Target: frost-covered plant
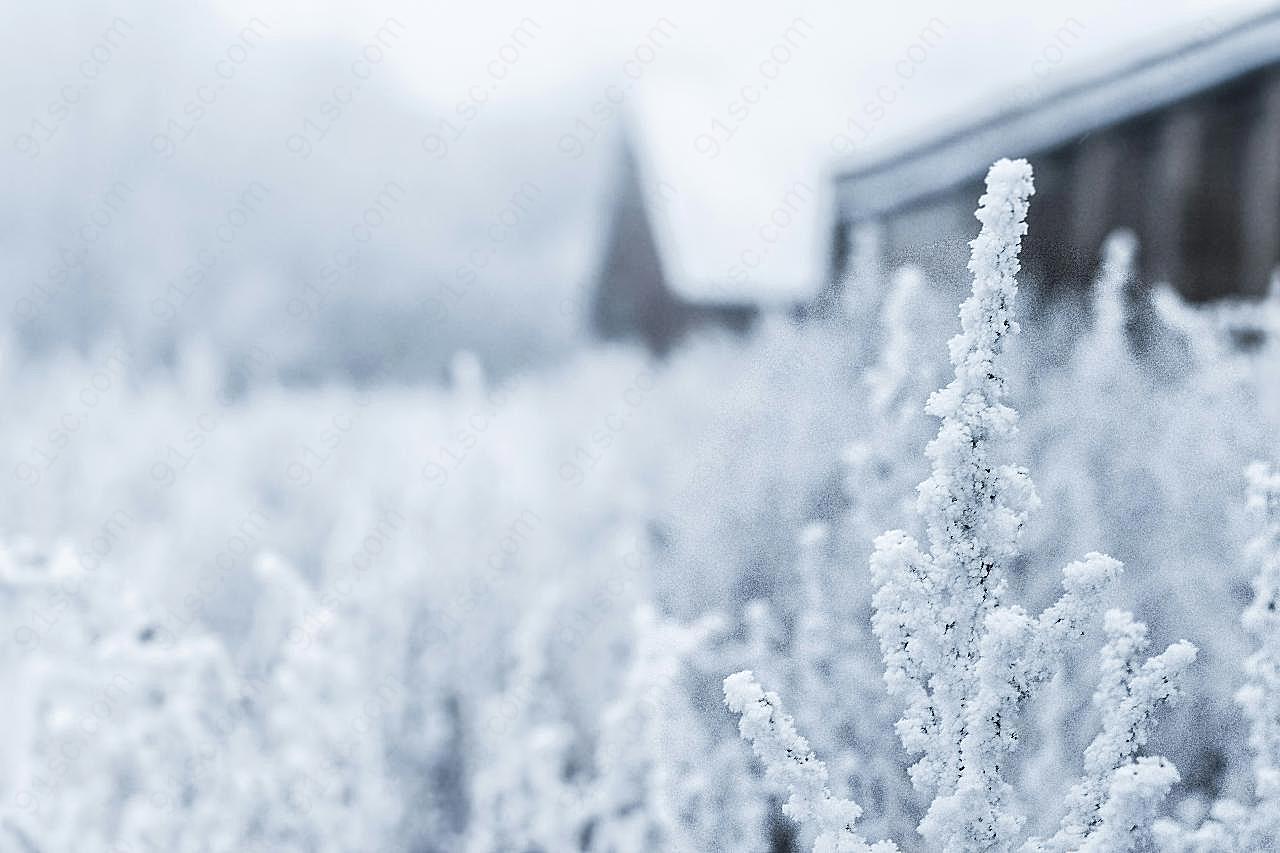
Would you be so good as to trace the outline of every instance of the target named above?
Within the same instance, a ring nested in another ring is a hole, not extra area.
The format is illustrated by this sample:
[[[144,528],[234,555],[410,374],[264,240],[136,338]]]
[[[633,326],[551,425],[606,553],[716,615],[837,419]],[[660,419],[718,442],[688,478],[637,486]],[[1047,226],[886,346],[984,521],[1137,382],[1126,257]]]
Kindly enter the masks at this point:
[[[1067,811],[1056,834],[1046,842],[1030,841],[1026,848],[1037,853],[1066,853],[1085,850],[1114,851],[1141,849],[1149,842],[1149,832],[1155,809],[1178,778],[1176,770],[1161,757],[1133,758],[1147,739],[1153,713],[1159,705],[1173,698],[1179,688],[1180,675],[1195,658],[1195,648],[1185,641],[1172,645],[1161,655],[1139,662],[1148,645],[1146,626],[1133,620],[1127,612],[1112,609],[1104,617],[1104,629],[1108,639],[1103,648],[1100,684],[1093,697],[1102,719],[1102,729],[1085,751],[1084,774],[1067,797]]]
[[[1230,537],[1212,538],[1204,531],[1224,527],[1218,503],[1205,497],[1204,484],[1223,461],[1211,434],[1193,442],[1190,435],[1172,441],[1184,424],[1222,421],[1223,409],[1203,418],[1200,407],[1183,404],[1181,383],[1153,368],[1150,353],[1131,341],[1128,292],[1135,275],[1136,243],[1132,234],[1122,230],[1109,235],[1103,247],[1103,262],[1093,286],[1090,323],[1058,364],[1041,365],[1038,403],[1019,423],[1022,450],[1036,458],[1036,488],[1053,511],[1031,518],[1023,538],[1023,554],[1036,554],[1036,561],[1070,561],[1076,554],[1092,549],[1103,551],[1132,567],[1115,582],[1115,594],[1142,612],[1153,614],[1157,631],[1179,630],[1210,639],[1206,653],[1212,659],[1235,638],[1214,629],[1223,607],[1205,608],[1202,596],[1186,601],[1168,591],[1179,575],[1204,571],[1223,562],[1212,558],[1215,544],[1230,552],[1235,546]],[[1074,722],[1091,688],[1085,667],[1068,666],[1033,711],[1040,736],[1021,768],[1044,778],[1039,803],[1053,803],[1068,795],[1068,777],[1056,770],[1086,747],[1088,732]],[[1056,594],[1050,574],[1030,571],[1030,560],[1024,557],[1013,567],[1013,583],[1026,601],[1047,602]],[[1196,698],[1169,722],[1189,726],[1206,715],[1205,687],[1198,687]],[[1195,760],[1204,741],[1173,737],[1179,763],[1192,762],[1192,779],[1200,780]],[[1203,513],[1207,524],[1190,523]],[[1183,483],[1196,482],[1195,490],[1184,490]],[[1187,476],[1192,467],[1201,473],[1197,478]],[[1161,646],[1174,637],[1157,636]]]
[[[1156,829],[1163,850],[1173,853],[1209,853],[1216,850],[1237,853],[1280,848],[1280,471],[1263,463],[1255,463],[1248,468],[1249,504],[1262,519],[1262,530],[1247,548],[1247,558],[1257,566],[1252,604],[1243,612],[1242,624],[1259,646],[1245,662],[1246,683],[1235,695],[1250,725],[1249,744],[1253,754],[1253,801],[1247,804],[1223,799],[1212,806],[1209,820],[1194,828],[1181,826],[1171,821],[1161,822]]]
[[[23,690],[10,701],[8,739],[21,758],[9,764],[19,810],[5,821],[4,831],[23,841],[14,849],[48,851],[95,849],[128,851],[224,849],[255,850],[265,843],[264,826],[289,807],[274,780],[284,767],[307,755],[305,730],[291,730],[269,738],[261,726],[270,697],[267,681],[239,671],[220,637],[197,627],[178,634],[155,619],[154,603],[117,587],[103,572],[85,577],[67,571],[56,564],[44,581],[65,580],[66,619],[46,624],[52,629],[21,663]],[[27,572],[16,573],[0,567],[0,598],[38,594],[41,580]]]
[[[1266,300],[1229,300],[1192,306],[1166,289],[1156,296],[1163,321],[1182,331],[1157,333],[1148,363],[1159,380],[1148,389],[1135,387],[1107,420],[1110,428],[1076,467],[1090,458],[1111,461],[1093,467],[1107,471],[1108,483],[1091,506],[1081,507],[1108,533],[1101,543],[1118,558],[1149,568],[1126,579],[1123,594],[1149,615],[1156,631],[1176,629],[1194,635],[1201,646],[1207,677],[1190,690],[1183,709],[1168,720],[1168,749],[1199,798],[1207,801],[1246,784],[1236,771],[1250,762],[1244,738],[1204,737],[1204,732],[1233,730],[1239,713],[1230,698],[1238,681],[1239,649],[1249,641],[1236,616],[1252,573],[1239,558],[1240,545],[1250,537],[1253,525],[1239,498],[1244,483],[1238,474],[1251,459],[1274,457],[1280,417],[1280,351],[1276,291]],[[1201,587],[1193,579],[1211,575],[1221,580]]]
[[[867,810],[862,821],[865,832],[891,837],[909,835],[923,809],[906,776],[906,765],[899,752],[880,748],[884,732],[891,728],[896,713],[880,685],[882,669],[870,630],[870,597],[856,587],[866,579],[850,579],[831,551],[827,526],[817,521],[805,527],[798,538],[800,555],[795,567],[793,591],[781,619],[767,601],[756,599],[743,607],[743,638],[732,655],[722,655],[707,668],[719,665],[719,673],[738,666],[748,667],[756,678],[776,686],[796,701],[795,722],[818,753],[829,757],[826,762],[834,795],[859,801]],[[766,778],[764,787],[774,798],[773,821],[785,818],[775,807],[787,793]],[[801,827],[798,843],[811,845],[812,828]],[[781,834],[791,834],[790,828],[776,827]]]
[[[898,751],[878,748],[885,731],[892,726],[896,711],[881,687],[881,666],[870,629],[870,599],[857,585],[866,583],[865,575],[859,578],[842,577],[850,572],[834,565],[826,526],[815,522],[802,531],[791,622],[790,643],[768,655],[751,656],[748,666],[796,701],[795,721],[819,755],[825,755],[834,794],[853,799],[866,809],[863,819],[865,830],[887,838],[902,834],[918,820],[923,808],[906,778],[906,765]]]
[[[907,751],[923,755],[910,770],[914,784],[934,797],[919,830],[931,850],[959,853],[1012,850],[1025,820],[1014,805],[1014,791],[1003,773],[1018,738],[1016,723],[1019,707],[1055,672],[1067,644],[1080,638],[1105,586],[1121,571],[1119,562],[1095,552],[1065,567],[1062,597],[1037,617],[1001,600],[1006,591],[1005,563],[1017,553],[1017,536],[1036,497],[1027,472],[999,462],[1000,443],[1013,434],[1016,414],[1002,402],[1006,381],[998,360],[1016,327],[1013,317],[1019,249],[1032,182],[1027,162],[1002,160],[991,168],[977,214],[984,227],[972,244],[973,293],[960,309],[961,331],[949,344],[955,379],[929,399],[928,410],[943,421],[927,450],[933,473],[919,488],[918,512],[923,516],[931,545],[927,553],[904,531],[891,531],[878,538],[871,571],[878,584],[873,625],[882,647],[890,693],[908,703],[897,730]],[[1164,692],[1155,686],[1120,709],[1109,709],[1081,788],[1079,813],[1085,815],[1086,833],[1095,825],[1089,804],[1096,799],[1110,843],[1127,850],[1145,829],[1154,797],[1172,783],[1163,763],[1124,764],[1145,735],[1144,720]],[[776,697],[755,688],[752,676],[739,674],[726,681],[726,698],[734,708],[753,712],[743,732],[799,793],[791,813],[817,824],[825,844],[866,845],[851,827],[859,809],[830,794],[825,772],[814,774],[815,759],[788,719],[781,726]],[[1190,646],[1176,648],[1128,681],[1122,664],[1141,647],[1141,631],[1119,615],[1111,620],[1116,633],[1105,660],[1121,669],[1119,685],[1164,684],[1189,662]],[[1088,779],[1111,772],[1107,796],[1095,797]],[[1108,682],[1102,694],[1110,699],[1119,688]]]
[[[997,463],[993,445],[1012,433],[1015,413],[1001,402],[1005,380],[996,361],[1016,327],[1012,313],[1020,241],[1032,186],[1030,167],[1024,162],[1001,161],[991,168],[977,214],[984,227],[972,245],[973,294],[961,308],[962,332],[949,344],[956,379],[929,400],[928,411],[942,418],[942,427],[927,449],[934,472],[920,487],[919,510],[926,521],[932,548],[926,555],[908,535],[897,530],[879,537],[871,569],[879,585],[874,623],[885,658],[889,691],[909,704],[897,730],[908,752],[924,754],[911,770],[914,783],[935,796],[919,831],[938,850],[1007,849],[1022,826],[1008,804],[1010,789],[999,770],[1013,741],[1012,716],[1033,685],[1052,674],[1036,646],[1052,649],[1049,630],[1062,639],[1080,631],[1080,623],[1119,565],[1097,554],[1067,569],[1067,595],[1057,606],[1062,616],[1037,620],[999,602],[1005,586],[1001,564],[1014,553],[1016,536],[1035,497],[1027,472]]]
[[[870,846],[854,828],[862,809],[853,801],[835,796],[831,791],[827,768],[813,753],[807,741],[796,732],[792,718],[782,711],[777,693],[764,691],[748,669],[726,677],[724,684],[725,702],[731,711],[740,715],[740,731],[762,761],[769,776],[787,789],[789,795],[784,811],[796,821],[813,829],[816,834],[813,853],[887,853],[898,850],[891,842],[883,842]]]
[[[221,644],[209,637],[186,638],[166,648],[144,630],[134,633],[118,632],[85,650],[83,660],[50,660],[27,686],[33,698],[33,718],[30,736],[28,759],[12,769],[22,788],[16,800],[22,810],[5,821],[37,850],[115,849],[126,850],[194,850],[205,844],[227,849],[247,849],[255,821],[268,810],[270,801],[255,772],[262,766],[245,721],[245,703],[251,701],[252,688],[241,685]]]
[[[933,300],[922,272],[916,267],[908,265],[899,268],[893,274],[880,316],[883,344],[876,362],[867,372],[868,401],[872,412],[882,424],[916,420],[925,397],[937,386],[941,366],[932,357],[931,334],[936,321]]]
[[[862,824],[867,834],[907,843],[925,807],[905,773],[907,763],[900,752],[878,748],[879,740],[898,712],[882,687],[882,664],[871,625],[873,587],[868,572],[854,568],[867,566],[876,537],[910,509],[912,488],[927,474],[928,464],[919,451],[934,430],[923,404],[938,385],[947,364],[945,334],[950,314],[917,267],[903,266],[891,275],[878,318],[880,350],[853,390],[865,403],[865,419],[851,425],[854,438],[841,454],[840,467],[845,510],[830,520],[830,533],[816,540],[811,529],[802,535],[799,588],[793,619],[796,644],[788,653],[798,677],[795,681],[777,680],[768,668],[752,664],[759,678],[793,702],[796,721],[817,752],[825,757],[836,793],[856,800],[864,809]]]
[[[1102,266],[1094,288],[1093,325],[1078,347],[1075,356],[1084,375],[1104,382],[1112,379],[1118,366],[1129,360],[1129,341],[1126,329],[1128,319],[1126,291],[1133,278],[1137,245],[1136,236],[1130,231],[1123,229],[1111,233],[1104,242]]]
[[[1110,233],[1103,246],[1103,261],[1093,287],[1091,322],[1059,369],[1047,369],[1040,409],[1026,420],[1039,464],[1037,482],[1059,511],[1033,527],[1031,548],[1045,541],[1059,545],[1059,556],[1074,555],[1083,542],[1094,548],[1101,544],[1110,554],[1129,544],[1107,536],[1109,524],[1123,507],[1126,526],[1145,525],[1158,517],[1161,498],[1154,472],[1147,468],[1148,457],[1141,450],[1166,417],[1152,379],[1134,356],[1128,336],[1127,290],[1133,279],[1137,245],[1135,235],[1125,229]],[[1070,429],[1063,429],[1062,401],[1071,405]],[[1028,595],[1048,594],[1047,590],[1028,589]],[[1151,507],[1147,512],[1128,511],[1133,507]]]
[[[1079,640],[1105,586],[1121,572],[1119,562],[1094,552],[1063,570],[1064,595],[1037,617],[1002,601],[1006,591],[1005,565],[1017,552],[1017,537],[1036,498],[1027,471],[1000,463],[999,446],[1012,435],[1017,414],[1003,403],[1006,381],[998,359],[1017,328],[1013,315],[1019,249],[1032,182],[1029,164],[1005,160],[992,166],[977,214],[984,227],[972,244],[973,293],[961,308],[961,332],[949,343],[956,378],[929,400],[928,409],[943,421],[927,450],[934,472],[920,487],[918,509],[925,521],[931,548],[926,552],[899,530],[878,539],[871,570],[880,583],[874,621],[884,655],[890,692],[908,703],[897,730],[906,749],[923,755],[912,769],[912,781],[935,796],[919,830],[932,849],[958,852],[1011,849],[1024,824],[1004,772],[1018,737],[1016,724],[1019,707],[1055,672],[1069,643]],[[1132,784],[1117,793],[1132,795]]]
[[[484,743],[476,757],[478,766],[471,781],[471,814],[468,826],[467,849],[479,853],[498,850],[542,851],[549,852],[574,849],[582,835],[581,794],[570,775],[573,734],[550,679],[547,642],[558,615],[556,595],[548,595],[525,617],[513,641],[514,660],[505,688],[483,711],[476,731]]]
[[[391,778],[384,735],[384,719],[394,717],[406,698],[399,672],[385,668],[369,646],[365,632],[376,629],[375,621],[360,618],[355,600],[335,609],[330,619],[300,635],[296,629],[306,615],[321,610],[318,597],[290,564],[269,554],[256,561],[254,569],[264,589],[278,593],[270,608],[256,614],[258,625],[286,625],[290,613],[295,627],[280,634],[258,677],[264,681],[255,722],[263,748],[277,750],[263,775],[276,805],[263,817],[262,836],[269,845],[320,850],[352,849],[389,838],[399,820],[401,804]]]
[[[870,542],[909,506],[909,491],[928,472],[918,451],[932,434],[932,426],[922,407],[942,377],[947,355],[941,332],[943,313],[919,269],[905,265],[893,274],[880,317],[883,344],[874,364],[867,369],[859,388],[865,396],[868,417],[842,455],[842,476],[848,511],[834,519],[837,540],[847,552],[844,557],[863,566],[870,554]],[[869,593],[864,604],[870,611]]]
[[[701,850],[688,804],[691,798],[698,798],[700,785],[681,772],[681,765],[691,757],[688,751],[693,739],[690,724],[692,715],[679,683],[689,657],[719,626],[719,620],[710,616],[688,627],[662,621],[649,606],[641,606],[635,614],[635,638],[631,661],[617,697],[604,712],[595,757],[595,774],[586,797],[588,850],[597,853],[643,853],[650,850],[693,851]]]

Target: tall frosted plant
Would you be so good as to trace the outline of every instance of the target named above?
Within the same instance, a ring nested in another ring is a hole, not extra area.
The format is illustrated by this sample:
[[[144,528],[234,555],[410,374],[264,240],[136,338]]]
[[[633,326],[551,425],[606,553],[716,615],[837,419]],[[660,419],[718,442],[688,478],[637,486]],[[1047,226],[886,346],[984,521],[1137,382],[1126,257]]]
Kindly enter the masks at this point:
[[[897,729],[905,749],[923,755],[912,769],[913,782],[936,797],[919,829],[933,848],[940,850],[1007,849],[1022,826],[1009,804],[1010,788],[999,769],[1015,739],[1011,726],[1018,703],[1051,674],[1047,653],[1079,630],[1106,582],[1119,573],[1118,563],[1097,553],[1067,568],[1066,593],[1051,618],[1032,619],[1018,608],[1002,606],[1005,561],[1014,555],[1017,535],[1036,499],[1027,471],[998,463],[995,451],[1013,433],[1016,413],[1004,404],[1005,376],[997,361],[1017,327],[1013,314],[1018,256],[1032,185],[1031,169],[1025,161],[1000,161],[991,168],[977,214],[984,228],[972,244],[973,293],[960,309],[962,331],[949,344],[955,379],[929,399],[927,410],[943,420],[937,436],[926,449],[934,470],[919,489],[918,511],[925,520],[931,547],[927,553],[907,534],[894,530],[879,537],[871,567],[879,586],[873,623],[885,658],[889,691],[908,703]]]
[[[919,487],[918,508],[931,542],[928,552],[903,531],[891,531],[878,538],[871,569],[878,584],[873,622],[885,662],[887,687],[908,706],[896,729],[907,750],[922,756],[911,769],[912,781],[934,799],[919,829],[929,850],[947,853],[1013,850],[1025,822],[1004,771],[1017,740],[1018,709],[1059,667],[1064,648],[1081,637],[1106,585],[1122,570],[1118,561],[1094,552],[1063,570],[1063,596],[1037,617],[1005,602],[1005,563],[1017,554],[1017,537],[1036,498],[1027,471],[1000,463],[998,450],[1014,431],[1016,413],[1003,403],[1006,380],[998,359],[1017,328],[1013,315],[1019,249],[1033,183],[1027,162],[1002,160],[993,165],[976,215],[984,227],[972,244],[973,292],[960,308],[961,332],[949,344],[955,379],[931,397],[926,408],[943,421],[927,452],[933,472]],[[1169,697],[1195,650],[1180,644],[1139,669],[1157,683],[1141,691],[1127,664],[1103,691],[1103,732],[1087,761],[1079,799],[1063,826],[1084,822],[1063,845],[1069,849],[1126,851],[1144,844],[1155,806],[1177,777],[1172,767],[1160,759],[1131,760],[1155,704]],[[793,791],[788,813],[819,832],[815,850],[874,850],[853,829],[861,808],[831,793],[825,769],[778,707],[777,695],[762,690],[749,672],[725,680],[726,702],[742,715],[740,729],[773,774],[784,779]],[[1135,658],[1146,636],[1123,613],[1109,618],[1112,639],[1104,653],[1104,665]],[[1135,688],[1130,701],[1113,703],[1127,685]],[[1029,852],[1046,848],[1032,839],[1021,847]]]

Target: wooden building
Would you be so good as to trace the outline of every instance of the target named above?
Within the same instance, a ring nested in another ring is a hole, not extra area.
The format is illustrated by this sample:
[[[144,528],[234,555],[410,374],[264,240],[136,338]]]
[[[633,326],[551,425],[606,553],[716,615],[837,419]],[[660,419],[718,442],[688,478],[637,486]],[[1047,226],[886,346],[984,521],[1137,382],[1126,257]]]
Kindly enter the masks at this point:
[[[967,244],[978,228],[972,214],[988,164],[1001,157],[1027,157],[1034,167],[1036,183],[1023,255],[1028,282],[1043,282],[1051,290],[1085,283],[1092,276],[1105,234],[1118,227],[1130,228],[1140,239],[1140,280],[1169,283],[1191,300],[1263,294],[1280,259],[1280,10],[1273,10],[1219,31],[1197,34],[1179,47],[1119,66],[1069,86],[1037,102],[966,125],[912,147],[853,164],[837,173],[831,262],[835,297],[856,262],[852,246],[873,246],[882,268],[912,262],[940,281],[964,281]]]
[[[603,255],[592,292],[590,311],[591,331],[602,340],[638,340],[654,353],[663,355],[695,328],[719,327],[741,334],[750,328],[760,313],[760,306],[748,301],[716,300],[693,300],[677,292],[671,285],[663,254],[654,226],[650,201],[631,135],[625,132],[620,135],[621,143]]]

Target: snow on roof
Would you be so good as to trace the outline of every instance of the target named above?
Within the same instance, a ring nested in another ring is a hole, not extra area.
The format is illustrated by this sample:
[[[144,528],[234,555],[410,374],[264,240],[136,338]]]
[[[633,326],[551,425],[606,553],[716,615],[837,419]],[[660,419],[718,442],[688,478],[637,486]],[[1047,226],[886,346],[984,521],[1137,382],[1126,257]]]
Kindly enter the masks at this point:
[[[697,301],[784,304],[810,298],[825,278],[827,241],[832,211],[830,182],[827,173],[831,153],[819,138],[815,144],[800,144],[785,132],[786,120],[777,115],[805,108],[797,103],[784,104],[771,115],[752,116],[738,125],[713,98],[694,91],[686,80],[670,87],[651,86],[631,104],[630,124],[644,177],[643,184],[669,284],[680,296]],[[727,136],[712,125],[713,118],[732,130]]]
[[[1006,109],[976,121],[965,121],[923,143],[904,149],[900,143],[883,145],[845,164],[837,175],[839,203],[844,214],[855,220],[881,214],[979,177],[989,164],[1002,156],[1023,156],[1037,153],[1136,115],[1159,108],[1280,60],[1280,8],[1273,8],[1212,32],[1177,30],[1161,50],[1136,51],[1142,57],[1080,75],[1030,105]]]

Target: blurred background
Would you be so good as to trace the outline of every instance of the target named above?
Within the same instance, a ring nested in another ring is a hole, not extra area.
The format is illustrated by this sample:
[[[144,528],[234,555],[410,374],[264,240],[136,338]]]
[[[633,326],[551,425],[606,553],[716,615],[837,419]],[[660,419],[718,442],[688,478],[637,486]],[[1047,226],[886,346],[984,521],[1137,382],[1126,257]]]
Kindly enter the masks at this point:
[[[0,353],[4,643],[0,851],[232,850],[804,850],[721,705],[719,680],[747,665],[783,692],[838,780],[867,810],[868,834],[910,841],[923,804],[908,783],[869,623],[871,539],[893,526],[920,532],[911,507],[935,423],[922,404],[944,381],[983,173],[998,156],[1029,156],[1038,177],[1024,259],[1023,336],[1010,360],[1012,402],[1024,416],[1012,458],[1029,467],[1044,501],[1010,570],[1013,593],[1034,608],[1054,599],[1063,563],[1099,549],[1129,564],[1113,598],[1148,622],[1156,645],[1185,637],[1202,647],[1194,684],[1155,742],[1182,770],[1177,814],[1194,821],[1217,797],[1248,791],[1250,758],[1235,702],[1251,576],[1243,466],[1278,454],[1280,342],[1280,8],[1270,3],[1176,0],[1154,7],[1108,3],[680,4],[492,3],[469,5],[128,1],[5,5],[0,33]],[[1033,717],[1018,768],[1034,829],[1053,819],[1092,732],[1093,646],[1087,647]],[[815,612],[829,621],[821,655],[800,628]]]
[[[1152,13],[1086,3],[1063,7],[989,2],[957,14],[941,4],[909,3],[871,10],[693,5],[676,9],[508,5],[440,13],[393,5],[271,5],[224,3],[180,9],[168,4],[14,6],[6,15],[7,206],[1,233],[9,336],[22,356],[88,350],[107,335],[127,343],[145,366],[168,364],[183,344],[203,340],[222,355],[264,346],[298,380],[367,374],[377,362],[388,376],[438,381],[452,352],[469,348],[495,370],[560,356],[583,341],[592,284],[603,262],[624,129],[628,127],[661,231],[669,279],[690,294],[753,302],[809,299],[829,282],[834,174],[850,160],[908,145],[1000,108],[1035,102],[1091,70],[1236,23],[1250,7],[1180,1]],[[739,257],[759,248],[758,228],[789,203],[789,223],[751,269]]]

